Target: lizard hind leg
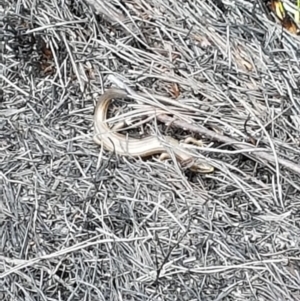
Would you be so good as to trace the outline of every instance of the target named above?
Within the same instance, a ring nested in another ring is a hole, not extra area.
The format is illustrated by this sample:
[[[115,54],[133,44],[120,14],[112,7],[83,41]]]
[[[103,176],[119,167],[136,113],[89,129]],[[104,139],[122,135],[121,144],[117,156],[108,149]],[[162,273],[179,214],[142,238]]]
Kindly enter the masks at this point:
[[[161,154],[159,158],[160,161],[163,161],[171,158],[170,154],[166,152],[165,152],[161,153]]]

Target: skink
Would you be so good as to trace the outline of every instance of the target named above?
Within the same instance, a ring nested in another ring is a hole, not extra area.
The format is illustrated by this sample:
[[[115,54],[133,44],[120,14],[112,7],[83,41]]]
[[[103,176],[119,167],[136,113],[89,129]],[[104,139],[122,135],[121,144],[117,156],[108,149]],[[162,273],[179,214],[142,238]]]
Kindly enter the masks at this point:
[[[151,136],[139,139],[133,138],[129,138],[122,134],[116,133],[109,128],[106,119],[108,108],[112,99],[121,98],[126,98],[128,95],[126,91],[121,89],[111,88],[106,91],[99,99],[96,105],[94,116],[94,128],[95,132],[94,139],[95,143],[105,146],[103,147],[110,151],[114,151],[120,155],[138,157],[146,157],[161,153],[160,159],[166,159],[171,157],[168,151],[168,144],[171,147],[177,160],[184,166],[188,166],[192,171],[200,173],[210,173],[214,171],[214,168],[206,163],[198,162],[193,157],[182,150],[179,141],[169,136],[162,136],[162,140],[162,141],[157,137]],[[165,140],[165,145],[161,142]]]

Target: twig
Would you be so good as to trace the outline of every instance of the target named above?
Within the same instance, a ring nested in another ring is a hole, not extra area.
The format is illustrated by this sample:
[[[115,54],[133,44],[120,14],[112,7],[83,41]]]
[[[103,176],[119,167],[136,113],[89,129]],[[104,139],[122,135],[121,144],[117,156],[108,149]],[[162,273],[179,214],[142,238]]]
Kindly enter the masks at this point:
[[[163,114],[157,116],[157,119],[162,122],[177,128],[185,129],[198,134],[203,135],[212,140],[224,143],[229,144],[233,147],[239,149],[255,149],[252,144],[238,142],[234,139],[217,133],[203,127],[192,125],[183,121],[178,120],[174,120],[173,118]],[[291,171],[295,172],[296,174],[300,175],[300,165],[299,165],[288,160],[282,158],[278,158],[278,162],[283,166]],[[275,158],[270,154],[261,151],[261,149],[256,153],[251,152],[251,158],[255,156],[257,158],[266,160],[271,163],[275,163]],[[247,156],[247,153],[244,154]]]

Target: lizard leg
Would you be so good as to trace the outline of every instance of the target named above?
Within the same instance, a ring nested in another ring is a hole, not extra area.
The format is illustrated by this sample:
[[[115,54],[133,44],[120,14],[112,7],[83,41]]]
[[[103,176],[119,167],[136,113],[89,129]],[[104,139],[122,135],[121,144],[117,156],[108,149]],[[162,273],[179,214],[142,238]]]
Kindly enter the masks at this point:
[[[197,145],[201,147],[203,146],[203,142],[200,140],[198,140],[192,137],[189,137],[185,139],[184,142],[184,143],[189,144],[191,143]]]
[[[159,158],[160,161],[166,160],[171,158],[171,157],[167,152],[163,152],[163,154],[162,152]]]

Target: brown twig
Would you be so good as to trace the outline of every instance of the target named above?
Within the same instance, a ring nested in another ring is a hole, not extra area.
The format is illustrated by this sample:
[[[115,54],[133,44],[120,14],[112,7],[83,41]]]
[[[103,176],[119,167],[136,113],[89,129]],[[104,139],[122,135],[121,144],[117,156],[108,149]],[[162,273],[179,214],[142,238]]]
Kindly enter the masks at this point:
[[[228,144],[237,149],[248,149],[250,148],[255,149],[255,147],[251,144],[246,143],[242,143],[232,138],[222,135],[203,127],[193,125],[183,121],[175,120],[171,117],[164,114],[156,116],[158,120],[166,124],[169,124],[174,127],[188,130],[195,133],[202,135],[212,140]],[[300,175],[300,166],[298,164],[282,158],[278,158],[278,162],[283,166],[291,171],[295,172],[296,174]],[[261,160],[265,160],[270,163],[274,163],[276,159],[272,155],[265,152],[260,151],[256,153],[251,152],[251,158],[255,157]],[[247,153],[244,154],[247,156]]]

